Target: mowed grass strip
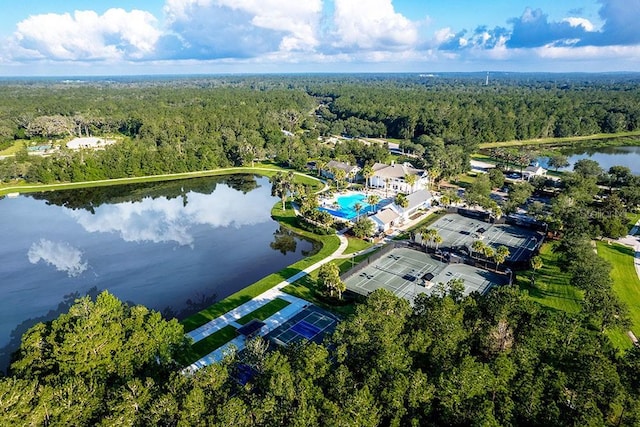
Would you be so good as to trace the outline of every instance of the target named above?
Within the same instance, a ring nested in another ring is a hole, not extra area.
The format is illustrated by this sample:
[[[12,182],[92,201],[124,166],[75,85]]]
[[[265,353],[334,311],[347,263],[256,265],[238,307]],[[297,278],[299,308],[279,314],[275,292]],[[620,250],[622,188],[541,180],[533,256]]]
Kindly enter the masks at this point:
[[[236,322],[242,325],[249,323],[252,319],[263,320],[268,318],[282,309],[290,305],[290,302],[280,298],[276,298],[259,308],[237,320]]]
[[[186,366],[187,366],[193,363],[232,340],[236,335],[236,328],[231,325],[226,326],[197,342],[192,344],[189,350],[183,353],[180,358],[179,362]]]
[[[355,237],[350,236],[346,236],[348,240],[348,247],[345,249],[344,254],[351,254],[363,250],[367,249],[372,246],[372,243],[366,241]]]
[[[634,264],[634,259],[635,253],[632,248],[617,244],[610,245],[605,242],[597,242],[597,247],[598,255],[612,264],[612,270],[611,275],[613,282],[613,289],[619,299],[627,305],[631,322],[631,330],[636,336],[640,336],[640,282]],[[631,348],[631,341],[622,331],[614,332],[610,334],[611,339],[622,348]]]
[[[272,211],[272,217],[298,234],[322,245],[321,249],[314,255],[301,260],[278,272],[267,276],[262,279],[197,313],[182,320],[185,332],[191,331],[205,324],[211,320],[247,302],[308,267],[330,255],[338,249],[341,240],[335,235],[320,236],[297,228],[295,214],[291,208],[281,210],[281,205],[278,201]]]
[[[575,313],[579,312],[581,308],[582,292],[578,289],[570,284],[570,274],[561,270],[559,256],[552,251],[557,243],[545,243],[542,247],[540,253],[543,263],[543,267],[535,273],[535,285],[532,286],[530,279],[532,270],[519,272],[516,277],[516,282],[522,291],[527,292],[530,298],[548,309],[562,311],[570,313]]]

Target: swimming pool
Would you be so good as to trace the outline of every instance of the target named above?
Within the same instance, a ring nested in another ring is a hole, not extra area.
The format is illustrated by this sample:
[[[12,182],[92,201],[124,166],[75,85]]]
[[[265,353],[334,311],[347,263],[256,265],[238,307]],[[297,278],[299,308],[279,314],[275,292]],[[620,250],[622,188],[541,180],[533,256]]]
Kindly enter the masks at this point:
[[[360,215],[366,215],[374,211],[374,206],[370,205],[366,202],[367,195],[360,193],[352,193],[352,194],[340,196],[336,199],[336,206],[332,207],[320,207],[319,209],[327,212],[335,216],[349,220],[356,218],[358,214],[353,207],[359,202],[363,207],[360,211]],[[377,207],[381,207],[379,203]],[[337,207],[337,209],[333,208]]]

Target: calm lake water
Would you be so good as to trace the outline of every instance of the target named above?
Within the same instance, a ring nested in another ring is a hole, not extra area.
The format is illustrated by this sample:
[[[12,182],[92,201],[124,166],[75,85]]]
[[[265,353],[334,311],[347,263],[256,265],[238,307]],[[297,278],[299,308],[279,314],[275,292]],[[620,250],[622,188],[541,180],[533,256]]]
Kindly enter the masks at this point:
[[[633,174],[640,175],[640,146],[621,146],[617,147],[608,147],[589,149],[574,149],[570,151],[560,151],[567,156],[570,163],[569,167],[558,169],[561,170],[572,170],[574,163],[582,159],[590,159],[598,162],[602,168],[606,171],[612,166],[625,166],[630,168]],[[544,157],[539,160],[540,165],[546,168],[547,164],[548,158]]]
[[[271,197],[269,179],[250,175],[233,176],[33,194],[0,200],[0,296],[0,369],[6,368],[11,353],[18,347],[21,334],[37,322],[52,319],[68,308],[76,297],[108,290],[120,299],[159,310],[169,316],[183,317],[254,282],[310,254],[314,249],[312,243],[281,229],[270,216],[270,209],[278,199]]]

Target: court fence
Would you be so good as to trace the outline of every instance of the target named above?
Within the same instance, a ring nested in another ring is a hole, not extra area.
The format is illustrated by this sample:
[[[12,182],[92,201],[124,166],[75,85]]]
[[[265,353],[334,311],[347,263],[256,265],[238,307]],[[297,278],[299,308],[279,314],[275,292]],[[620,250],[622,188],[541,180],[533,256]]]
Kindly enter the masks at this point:
[[[378,251],[372,254],[367,258],[344,273],[340,277],[343,282],[347,279],[359,273],[372,263],[387,255],[393,250],[397,248],[410,248],[413,246],[408,243],[400,242],[393,242],[395,243],[388,244],[384,246]]]

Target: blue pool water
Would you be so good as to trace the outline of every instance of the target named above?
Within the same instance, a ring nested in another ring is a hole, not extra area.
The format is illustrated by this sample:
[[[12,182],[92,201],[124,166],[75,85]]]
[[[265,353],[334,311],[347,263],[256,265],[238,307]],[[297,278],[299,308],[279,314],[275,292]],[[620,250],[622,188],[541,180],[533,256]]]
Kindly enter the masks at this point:
[[[361,193],[353,193],[353,194],[337,197],[336,203],[339,209],[333,209],[330,207],[322,207],[319,209],[326,211],[335,216],[349,220],[355,219],[358,214],[354,209],[354,207],[358,202],[364,207],[360,212],[360,215],[366,215],[374,211],[374,206],[370,205],[366,202],[367,196]],[[378,204],[378,208],[380,208],[382,204]]]

